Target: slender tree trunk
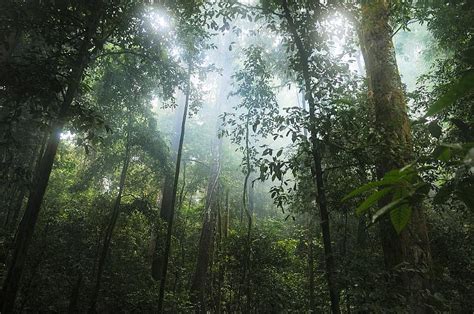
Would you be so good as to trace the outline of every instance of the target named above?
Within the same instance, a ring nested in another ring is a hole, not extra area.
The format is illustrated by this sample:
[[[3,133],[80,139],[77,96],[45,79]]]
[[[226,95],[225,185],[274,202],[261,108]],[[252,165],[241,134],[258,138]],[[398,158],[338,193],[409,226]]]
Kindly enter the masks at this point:
[[[310,313],[316,313],[315,287],[314,264],[314,257],[313,234],[313,220],[311,217],[309,220],[307,233],[308,249],[308,264],[309,296]]]
[[[191,59],[188,65],[188,73],[186,91],[185,103],[181,127],[178,149],[177,153],[175,171],[173,185],[173,191],[169,209],[169,219],[167,222],[167,231],[163,257],[163,263],[161,269],[160,286],[158,304],[158,312],[163,313],[163,306],[167,271],[171,246],[171,242],[173,227],[172,229],[176,201],[176,197],[178,186],[180,168],[183,146],[187,116],[189,104],[191,82],[190,81],[192,68]]]
[[[245,127],[245,158],[246,174],[244,180],[242,198],[241,221],[242,224],[242,213],[245,212],[247,219],[247,241],[246,255],[244,261],[242,278],[241,283],[239,289],[238,298],[240,307],[242,296],[242,289],[244,289],[247,297],[247,303],[246,301],[247,311],[250,304],[250,284],[249,280],[251,251],[251,241],[252,219],[252,214],[251,209],[249,205],[249,193],[251,188],[249,184],[249,181],[252,170],[250,162],[249,143],[250,140],[249,135],[249,120],[250,116],[247,113],[247,119]]]
[[[376,162],[377,177],[382,178],[386,172],[403,167],[413,161],[411,132],[406,103],[398,70],[392,39],[392,30],[389,24],[389,7],[390,1],[386,0],[364,2],[361,8],[361,23],[359,33],[366,69],[369,88],[369,99],[374,107],[376,128],[379,133],[380,150]],[[386,268],[391,271],[403,263],[407,263],[410,270],[401,270],[401,278],[402,290],[410,302],[411,310],[422,313],[426,311],[422,294],[425,290],[430,288],[430,271],[432,262],[426,223],[422,206],[417,205],[412,207],[412,217],[408,226],[398,235],[387,216],[380,221],[380,232]],[[380,207],[385,205],[391,200],[386,198],[379,202]],[[393,287],[394,291],[400,292],[400,288]]]
[[[12,257],[3,286],[1,305],[2,313],[9,313],[13,311],[14,305],[25,263],[28,249],[31,242],[35,227],[49,179],[60,140],[60,135],[65,122],[64,119],[75,97],[79,87],[83,73],[89,62],[89,50],[91,46],[90,40],[96,32],[99,16],[95,12],[86,32],[83,42],[78,54],[78,58],[70,76],[67,90],[57,119],[53,124],[52,133],[49,139],[45,150],[33,179],[34,188],[31,189],[26,207],[25,212],[18,228],[15,240]]]
[[[295,24],[291,15],[287,0],[281,0],[285,18],[288,24],[289,30],[292,36],[296,46],[299,60],[301,64],[303,77],[305,86],[305,97],[308,103],[310,118],[309,130],[312,147],[311,151],[314,164],[315,183],[317,190],[317,203],[319,208],[325,259],[326,274],[331,304],[331,311],[334,313],[340,313],[339,298],[339,292],[337,286],[335,272],[335,265],[332,250],[330,236],[329,215],[327,205],[325,189],[323,179],[321,148],[315,123],[316,103],[312,93],[311,78],[309,68],[308,50],[304,45],[299,35]]]
[[[126,139],[124,159],[120,177],[119,188],[118,194],[115,200],[113,208],[111,213],[111,217],[105,233],[101,252],[99,257],[97,273],[95,284],[91,295],[91,299],[88,312],[91,313],[96,313],[96,305],[100,290],[101,282],[104,269],[111,242],[111,240],[120,211],[120,206],[123,193],[125,187],[125,183],[129,165],[130,164],[131,144],[131,131],[132,123],[131,112],[129,112],[128,127]]]
[[[151,273],[154,280],[160,280],[163,269],[162,270],[164,254],[166,242],[166,224],[170,222],[171,216],[172,204],[173,194],[173,186],[174,178],[171,168],[165,175],[162,191],[162,196],[160,208],[160,220],[157,225],[154,242],[155,242],[151,269]],[[182,118],[183,114],[181,110],[184,109],[183,106],[179,106],[175,114],[174,129],[171,140],[171,157],[173,161],[177,159],[177,152],[179,148],[179,143],[181,131]]]

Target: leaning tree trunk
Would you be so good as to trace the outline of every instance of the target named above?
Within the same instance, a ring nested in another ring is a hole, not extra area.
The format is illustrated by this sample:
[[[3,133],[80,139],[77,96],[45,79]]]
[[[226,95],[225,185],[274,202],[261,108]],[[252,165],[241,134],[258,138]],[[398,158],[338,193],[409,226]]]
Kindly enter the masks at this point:
[[[88,313],[96,313],[96,305],[99,294],[103,272],[105,265],[111,242],[112,235],[120,212],[120,206],[123,193],[125,187],[125,183],[131,156],[130,157],[131,149],[131,123],[132,125],[131,111],[129,114],[125,147],[124,159],[120,177],[119,188],[117,196],[111,213],[111,217],[105,233],[101,252],[99,257],[98,266],[95,284],[92,293]]]
[[[288,28],[296,46],[299,61],[302,69],[302,73],[305,86],[305,97],[308,103],[310,120],[309,129],[311,145],[311,152],[314,165],[314,177],[317,190],[317,202],[320,214],[320,222],[322,233],[325,261],[326,274],[331,304],[331,311],[334,313],[340,313],[339,298],[339,293],[336,282],[334,257],[332,251],[330,236],[329,215],[327,206],[326,193],[324,185],[322,165],[321,148],[315,123],[316,117],[316,103],[312,93],[312,89],[311,76],[309,70],[309,49],[306,48],[302,41],[295,24],[290,11],[287,0],[282,0],[282,6],[285,18],[288,24]]]
[[[171,246],[171,242],[173,227],[172,229],[176,200],[176,193],[177,195],[179,177],[185,130],[188,111],[191,86],[191,81],[192,61],[189,59],[187,78],[185,101],[184,109],[182,118],[181,129],[176,160],[174,178],[172,188],[173,186],[169,208],[169,219],[167,222],[167,232],[165,242],[163,258],[163,262],[161,267],[160,286],[158,304],[158,312],[163,313],[163,306],[165,289],[169,258]]]
[[[6,278],[3,285],[1,305],[2,313],[9,313],[13,311],[15,301],[26,260],[27,252],[33,236],[34,230],[48,183],[54,161],[60,140],[60,135],[65,122],[64,119],[74,99],[79,88],[83,73],[89,62],[91,43],[90,39],[95,35],[97,26],[99,21],[99,9],[94,13],[87,28],[82,44],[78,52],[78,57],[70,75],[68,87],[61,106],[57,120],[53,124],[51,137],[49,137],[45,151],[40,161],[33,180],[33,187],[30,191],[28,200],[24,214],[17,231],[11,260]]]
[[[361,10],[361,22],[359,32],[360,42],[365,62],[369,89],[369,99],[374,106],[376,127],[379,137],[380,148],[376,162],[377,177],[382,178],[386,172],[403,167],[413,161],[411,132],[406,103],[398,70],[392,39],[392,30],[389,24],[389,1],[385,0],[363,2]],[[386,268],[391,271],[397,266],[407,262],[409,270],[401,271],[401,281],[393,288],[397,293],[402,291],[408,298],[413,310],[417,312],[425,312],[422,292],[430,287],[430,280],[431,256],[426,224],[423,209],[419,204],[412,207],[412,218],[408,226],[398,235],[387,216],[380,221],[380,233]],[[381,199],[379,206],[387,205],[390,199]]]

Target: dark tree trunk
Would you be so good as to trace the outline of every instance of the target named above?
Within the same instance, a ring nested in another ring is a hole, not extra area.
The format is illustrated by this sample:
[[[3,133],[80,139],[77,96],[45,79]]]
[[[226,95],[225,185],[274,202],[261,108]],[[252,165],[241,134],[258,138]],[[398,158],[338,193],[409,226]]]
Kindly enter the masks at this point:
[[[287,21],[289,30],[296,46],[299,60],[302,68],[302,72],[305,86],[305,97],[309,106],[310,122],[309,129],[311,145],[312,145],[311,151],[314,164],[315,183],[317,190],[317,202],[319,209],[325,259],[326,274],[331,304],[331,311],[334,313],[340,313],[339,298],[339,293],[336,281],[334,257],[332,251],[330,236],[329,215],[327,206],[326,195],[323,179],[322,161],[321,152],[321,145],[318,139],[318,134],[315,122],[316,103],[312,93],[311,78],[309,70],[308,48],[304,46],[293,20],[288,4],[287,0],[282,0],[282,5],[286,21]]]
[[[111,217],[105,233],[101,252],[100,252],[97,271],[96,281],[91,295],[91,299],[88,312],[91,313],[96,313],[96,305],[100,290],[101,282],[107,256],[108,255],[112,237],[115,226],[120,213],[120,206],[123,193],[125,187],[125,183],[131,156],[131,131],[132,123],[131,112],[128,112],[129,116],[127,128],[127,133],[125,147],[124,159],[120,177],[119,190],[111,213]]]
[[[374,105],[376,129],[379,133],[379,154],[376,160],[377,175],[381,179],[387,171],[403,167],[413,161],[411,132],[406,103],[398,70],[392,39],[392,30],[389,24],[389,1],[370,1],[363,4],[361,10],[361,23],[359,33],[366,69],[369,88],[369,100]],[[401,271],[401,277],[402,291],[407,297],[413,310],[420,313],[425,311],[422,292],[430,288],[431,255],[426,223],[422,206],[417,205],[412,207],[412,217],[408,226],[398,235],[387,216],[380,221],[380,232],[386,268],[391,271],[402,263],[407,263],[410,270]],[[387,205],[390,199],[384,199],[379,202],[379,206]],[[393,287],[394,291],[399,291],[400,287]]]
[[[173,177],[168,174],[165,178],[162,193],[161,207],[160,214],[160,221],[156,227],[156,230],[154,236],[155,238],[151,240],[154,241],[154,253],[153,251],[151,270],[152,278],[157,281],[161,279],[163,261],[165,245],[166,230],[166,226],[165,222],[169,224],[170,218],[170,214],[169,209],[171,208],[171,204],[173,187]]]
[[[46,131],[40,129],[41,123],[25,110],[17,120],[11,116],[12,107],[7,104],[4,110],[0,109],[1,141],[4,144],[0,146],[0,217],[4,219],[3,224],[7,236],[12,236],[17,227],[18,219],[21,213],[24,204],[24,200],[32,183],[32,178],[35,172],[45,148],[48,135]]]
[[[24,215],[17,230],[12,257],[3,286],[1,305],[2,313],[9,313],[13,311],[14,305],[25,263],[28,249],[31,241],[51,172],[60,140],[60,135],[64,125],[64,119],[75,97],[79,87],[83,73],[89,62],[89,50],[91,47],[90,39],[95,33],[98,22],[98,18],[95,13],[89,25],[81,47],[78,54],[78,58],[70,76],[67,90],[57,119],[53,124],[52,133],[49,139],[45,150],[33,179],[33,187],[30,192]]]
[[[179,177],[185,130],[188,111],[191,85],[190,79],[191,77],[192,65],[190,60],[188,65],[187,82],[185,100],[185,104],[182,118],[181,129],[177,153],[173,185],[172,195],[169,206],[169,219],[167,222],[167,230],[164,249],[163,260],[161,268],[160,286],[158,304],[158,312],[162,314],[163,310],[164,295],[166,287],[166,278],[168,267],[169,258],[171,246],[171,242],[173,227],[173,222],[176,200],[176,193],[177,195]]]

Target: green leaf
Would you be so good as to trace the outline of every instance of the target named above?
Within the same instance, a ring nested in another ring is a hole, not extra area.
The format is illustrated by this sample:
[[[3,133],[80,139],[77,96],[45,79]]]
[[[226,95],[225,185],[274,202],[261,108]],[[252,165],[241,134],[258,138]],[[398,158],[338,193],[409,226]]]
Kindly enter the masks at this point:
[[[442,129],[437,123],[437,121],[432,121],[428,126],[428,130],[433,137],[438,139],[441,137],[442,133]]]
[[[458,81],[453,83],[448,86],[448,91],[442,96],[433,104],[429,108],[425,116],[431,116],[441,111],[446,108],[452,104],[457,100],[462,97],[466,95],[474,89],[474,70],[467,70],[461,77]]]
[[[388,185],[392,185],[398,182],[400,178],[393,177],[389,178],[382,178],[384,179],[378,181],[370,182],[352,191],[341,200],[344,201],[359,195],[365,192],[380,186]]]
[[[369,208],[380,199],[392,190],[391,188],[384,188],[384,189],[377,191],[372,194],[360,205],[356,208],[356,215],[360,215]]]
[[[388,212],[394,208],[402,204],[406,201],[405,198],[400,198],[391,202],[380,209],[372,216],[372,223],[376,222],[380,217]]]
[[[390,214],[390,218],[393,225],[397,233],[399,234],[408,223],[410,219],[412,212],[412,211],[411,207],[407,204],[403,204],[403,205],[397,207],[391,210]]]
[[[449,161],[449,158],[450,160],[452,154],[451,152],[451,148],[443,146],[439,146],[437,147],[436,147],[433,153],[434,157],[439,160],[445,162]]]

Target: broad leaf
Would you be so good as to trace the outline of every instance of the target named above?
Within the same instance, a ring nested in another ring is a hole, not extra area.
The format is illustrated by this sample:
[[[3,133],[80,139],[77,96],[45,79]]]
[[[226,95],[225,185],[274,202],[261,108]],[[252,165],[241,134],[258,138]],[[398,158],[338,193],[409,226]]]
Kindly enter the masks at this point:
[[[347,195],[341,200],[344,201],[359,195],[365,192],[373,189],[377,187],[382,186],[392,185],[398,182],[400,178],[396,177],[392,177],[394,178],[385,178],[381,180],[372,182],[370,182],[354,190]]]
[[[377,191],[372,194],[360,205],[356,209],[356,215],[360,215],[364,212],[374,204],[380,199],[392,190],[391,188],[384,188],[384,189]]]
[[[399,234],[408,223],[410,219],[412,212],[411,208],[408,204],[404,204],[395,208],[390,211],[390,218],[393,225],[397,233]]]
[[[400,198],[391,202],[380,209],[373,215],[372,219],[372,223],[376,222],[380,217],[396,207],[401,205],[406,202],[406,199],[404,198]]]

